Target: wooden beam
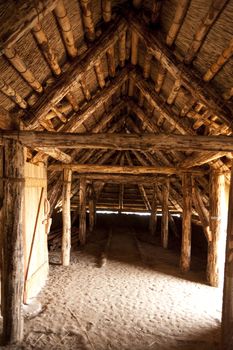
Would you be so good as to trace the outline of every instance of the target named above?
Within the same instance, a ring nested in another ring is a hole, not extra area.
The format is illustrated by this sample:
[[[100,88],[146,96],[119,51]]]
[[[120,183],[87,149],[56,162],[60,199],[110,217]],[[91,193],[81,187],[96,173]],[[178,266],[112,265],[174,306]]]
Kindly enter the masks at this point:
[[[100,173],[107,174],[111,173],[120,174],[118,173],[127,174],[165,174],[169,175],[176,174],[181,174],[187,172],[197,175],[202,175],[205,173],[199,170],[193,169],[188,169],[172,167],[140,166],[117,166],[107,165],[107,166],[91,164],[51,164],[48,168],[48,170],[53,171],[61,171],[64,169],[70,169],[74,172],[78,172],[81,174]]]
[[[1,18],[0,33],[0,47],[1,51],[4,47],[9,47],[13,45],[24,35],[30,30],[31,30],[38,21],[42,21],[46,15],[52,11],[57,5],[57,0],[39,0],[35,6],[34,0],[30,0],[26,3],[12,3],[13,8],[9,6],[8,8],[6,7],[7,10],[2,13],[3,17]]]
[[[0,79],[0,88],[1,92],[9,98],[16,104],[21,108],[24,109],[28,108],[27,107],[27,102],[16,92],[12,86],[7,84],[4,80]],[[21,110],[20,112],[20,117],[21,115]]]
[[[86,175],[87,180],[94,181],[102,181],[108,183],[124,183],[141,184],[139,183],[146,184],[152,184],[156,181],[155,180],[159,182],[164,180],[164,176],[162,175],[156,176],[158,175],[139,175],[131,174],[127,175],[123,174],[102,174],[94,173],[96,174],[89,173],[91,174]],[[74,179],[78,179],[80,175],[74,174]]]
[[[157,211],[157,206],[156,189],[156,185],[154,182],[153,187],[152,197],[151,206],[151,212],[149,226],[150,234],[153,235],[154,235],[156,231],[157,221],[157,215],[156,217]]]
[[[3,263],[2,277],[3,289],[2,287],[3,294],[1,300],[3,307],[3,339],[5,346],[22,341],[23,337],[23,312],[22,308],[23,302],[24,278],[23,259],[23,224],[22,219],[24,214],[23,209],[24,177],[24,150],[22,145],[18,142],[14,140],[5,140],[5,156],[4,177],[9,180],[5,182],[4,195],[4,226],[3,249],[2,263]]]
[[[83,22],[86,34],[87,39],[90,41],[94,41],[95,39],[95,30],[93,18],[91,10],[91,1],[89,0],[80,0],[80,6],[81,4]]]
[[[160,115],[164,118],[172,125],[182,134],[194,134],[194,132],[191,127],[187,126],[181,119],[172,112],[171,111],[169,106],[165,104],[163,100],[158,95],[155,91],[152,83],[143,79],[143,78],[139,72],[136,69],[130,72],[130,76],[135,83],[135,84],[143,94],[150,104],[158,111]]]
[[[43,148],[37,147],[36,150],[44,153],[45,155],[50,156],[55,159],[60,161],[60,162],[68,164],[72,162],[72,157],[64,152],[60,150],[57,148]],[[35,158],[33,162],[35,163]]]
[[[172,46],[182,25],[183,21],[185,17],[189,6],[190,0],[180,0],[177,4],[176,11],[170,28],[167,34],[166,40],[166,44],[169,46]]]
[[[93,97],[81,110],[71,116],[68,121],[61,129],[62,131],[69,132],[75,132],[96,110],[97,109],[105,103],[107,99],[111,98],[111,97],[120,87],[127,79],[128,75],[128,71],[127,71],[126,67],[119,72],[115,78],[111,80],[111,83],[106,86],[94,96]]]
[[[37,101],[30,110],[27,117],[23,118],[26,125],[32,128],[37,126],[40,120],[46,117],[50,109],[51,103],[55,105],[68,93],[70,89],[73,84],[77,84],[85,75],[87,71],[96,64],[96,63],[105,53],[112,45],[114,45],[119,38],[122,32],[126,30],[127,26],[127,23],[125,19],[117,17],[115,21],[111,23],[106,31],[96,40],[84,54],[80,56],[72,62],[66,72],[50,87],[46,90],[46,94],[43,94]]]
[[[0,131],[0,144],[2,144],[5,139],[13,139],[18,140],[27,146],[45,148],[49,147],[70,148],[78,148],[89,149],[93,148],[106,149],[129,150],[150,151],[161,149],[165,151],[170,151],[171,149],[185,151],[214,151],[233,152],[233,136],[212,136],[186,135],[164,134],[154,134],[150,133],[142,135],[130,134],[111,134],[105,133],[91,134],[62,132],[56,133],[52,132],[30,131]]]
[[[218,159],[225,156],[228,153],[222,152],[206,152],[204,153],[196,152],[179,163],[181,165],[188,168],[191,167],[199,166],[210,162],[214,160]]]
[[[169,189],[170,185],[168,177],[163,184],[162,191],[162,212],[161,231],[161,237],[162,247],[166,249],[168,248],[168,222],[169,212],[168,208],[169,198]]]
[[[62,215],[63,223],[62,244],[62,265],[67,267],[70,263],[70,259],[71,239],[71,220],[70,205],[71,187],[72,175],[72,171],[68,169],[64,169],[63,174],[63,182],[62,203]]]
[[[91,183],[88,188],[88,198],[89,216],[89,231],[91,232],[93,231],[96,219],[96,197],[94,188],[92,183]]]
[[[85,245],[86,241],[86,178],[85,178],[81,176],[80,178],[80,182],[79,201],[79,237],[80,243],[81,245]]]
[[[224,212],[224,197],[225,189],[224,174],[221,174],[218,170],[212,169],[210,181],[210,228],[212,235],[212,239],[209,243],[208,256],[207,277],[209,282],[211,286],[218,287],[219,283],[221,267],[221,258],[220,260],[222,246],[221,241],[225,240],[224,233],[224,218],[223,220]]]
[[[184,174],[183,177],[182,181],[183,189],[183,202],[184,200],[183,206],[182,229],[182,241],[181,252],[180,267],[182,272],[187,272],[190,270],[191,254],[191,226],[192,204],[192,187],[191,178],[190,174]]]
[[[161,43],[158,37],[152,30],[148,29],[144,22],[137,14],[131,13],[128,19],[131,29],[136,32],[139,37],[143,41],[150,52],[169,72],[175,79],[181,79],[181,85],[185,87],[196,99],[201,101],[214,115],[218,114],[218,117],[230,127],[232,127],[232,120],[231,116],[232,112],[226,106],[222,106],[222,101],[220,93],[211,86],[207,86],[202,83],[200,78],[194,70],[193,68],[187,67],[179,61],[171,50]]]
[[[201,20],[192,42],[190,46],[188,51],[185,56],[184,61],[187,64],[191,63],[191,62],[194,58],[195,57],[204,41],[204,40],[210,29],[213,24],[223,9],[226,4],[227,4],[228,0],[213,0],[205,17]]]
[[[111,14],[112,8],[112,4],[111,0],[102,0],[102,6],[103,18],[106,23],[111,21]]]
[[[231,172],[231,178],[229,196],[228,216],[227,231],[226,256],[225,264],[224,287],[223,296],[222,319],[222,327],[221,342],[222,346],[221,348],[225,350],[233,348],[233,332],[232,328],[233,320],[233,165],[232,163]]]

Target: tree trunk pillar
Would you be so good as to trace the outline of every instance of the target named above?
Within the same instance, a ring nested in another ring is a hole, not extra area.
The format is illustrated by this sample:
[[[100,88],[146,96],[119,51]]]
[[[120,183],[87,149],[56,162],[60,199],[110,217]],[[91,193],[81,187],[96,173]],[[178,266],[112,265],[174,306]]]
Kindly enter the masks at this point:
[[[84,177],[80,176],[80,183],[79,202],[79,237],[81,245],[85,245],[86,241],[86,180]]]
[[[220,271],[223,267],[221,263],[221,248],[225,248],[222,245],[224,236],[225,228],[224,220],[225,204],[225,183],[224,174],[221,174],[218,170],[212,169],[210,179],[210,228],[212,235],[212,241],[209,242],[208,247],[208,255],[207,278],[211,286],[217,287],[219,284]]]
[[[151,235],[154,235],[156,231],[157,221],[157,215],[156,217],[157,210],[156,193],[156,186],[154,183],[153,188],[152,198],[151,209],[150,222],[149,227]]]
[[[222,345],[221,349],[224,350],[233,349],[233,327],[232,329],[233,321],[233,165],[232,163],[231,173],[231,177],[229,197],[228,217],[227,232],[226,255],[225,267],[224,284],[223,300],[222,319]]]
[[[91,184],[89,188],[89,196],[88,194],[89,200],[89,228],[90,232],[92,232],[94,228],[95,223],[96,211],[96,200],[94,188],[92,184]]]
[[[191,226],[192,204],[192,184],[191,175],[189,174],[184,174],[183,177],[182,181],[183,193],[183,207],[182,230],[182,239],[181,252],[180,267],[182,272],[187,272],[190,270],[191,256]]]
[[[168,177],[165,181],[164,185],[163,183],[162,196],[162,214],[161,231],[161,235],[163,249],[168,247],[168,221],[169,213],[168,209],[169,195],[169,179]]]
[[[62,245],[62,265],[67,267],[70,263],[70,259],[71,239],[71,218],[70,205],[71,191],[71,187],[72,171],[69,169],[64,169],[63,172],[63,182],[62,203],[62,212],[63,224]]]
[[[22,307],[23,305],[24,278],[23,251],[23,208],[24,186],[24,148],[20,142],[13,140],[6,140],[4,145],[5,157],[4,177],[6,178],[4,189],[4,201],[3,205],[4,211],[4,236],[2,242],[3,245],[2,250],[2,294],[3,334],[3,341],[5,345],[17,343],[23,340],[23,328],[24,324]]]

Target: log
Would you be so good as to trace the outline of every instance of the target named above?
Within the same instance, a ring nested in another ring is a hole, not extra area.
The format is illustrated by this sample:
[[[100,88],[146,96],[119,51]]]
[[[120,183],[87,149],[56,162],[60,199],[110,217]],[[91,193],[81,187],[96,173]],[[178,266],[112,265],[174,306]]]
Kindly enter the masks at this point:
[[[69,91],[66,95],[66,98],[74,110],[75,111],[77,112],[79,110],[79,106],[77,102],[76,98],[72,92],[73,91]]]
[[[102,0],[102,4],[103,18],[106,23],[111,21],[111,16],[112,4],[111,0]]]
[[[20,108],[25,109],[27,108],[27,102],[16,92],[12,86],[7,84],[6,82],[1,79],[0,80],[0,88],[1,92],[12,100],[13,100],[13,102],[17,104]]]
[[[221,94],[211,86],[202,84],[201,79],[193,68],[187,67],[182,63],[179,60],[169,48],[163,45],[157,35],[152,30],[148,29],[143,20],[135,13],[131,13],[127,18],[130,25],[131,30],[135,32],[144,43],[149,51],[175,79],[181,79],[181,83],[196,99],[201,101],[213,114],[218,116],[220,120],[226,123],[227,126],[231,127],[232,118],[231,117],[232,112],[230,108],[222,105]]]
[[[83,16],[82,17],[87,39],[90,41],[94,41],[95,39],[95,30],[93,18],[91,10],[91,1],[89,0],[80,0],[80,3]]]
[[[138,44],[139,38],[136,32],[134,31],[132,31],[131,40],[131,63],[134,65],[136,65],[138,60]]]
[[[159,20],[160,11],[162,6],[162,1],[160,0],[153,0],[152,4],[151,15],[151,23],[153,24],[157,24]]]
[[[80,177],[80,182],[79,201],[79,237],[80,243],[82,246],[85,245],[86,241],[86,178],[82,177]]]
[[[225,156],[228,153],[222,152],[207,152],[203,153],[197,152],[193,152],[195,153],[191,155],[193,156],[188,157],[182,161],[180,162],[180,166],[187,167],[187,168],[192,167],[199,166],[208,163],[212,161],[220,158]]]
[[[163,84],[165,77],[166,73],[166,69],[160,64],[159,65],[158,72],[156,80],[155,89],[155,91],[159,94]]]
[[[116,73],[115,61],[115,57],[114,46],[113,44],[107,51],[107,56],[108,66],[109,76],[112,78],[114,78]]]
[[[167,103],[171,105],[172,104],[174,103],[177,96],[181,87],[181,81],[178,79],[176,79],[174,84],[170,93],[167,99]]]
[[[37,80],[34,74],[28,68],[24,62],[20,57],[15,49],[11,47],[7,47],[3,50],[5,55],[12,65],[19,73],[22,77],[36,92],[41,93],[43,90],[41,83]]]
[[[42,27],[41,23],[38,20],[38,24],[37,22],[32,29],[32,32],[37,42],[39,47],[52,71],[58,77],[61,73],[61,69],[59,65],[57,57],[50,46],[48,40],[47,36]]]
[[[22,341],[23,337],[23,312],[22,308],[23,304],[24,275],[23,256],[23,207],[24,179],[24,151],[23,147],[19,142],[12,140],[5,140],[5,161],[4,174],[6,179],[4,191],[4,227],[3,250],[3,266],[2,275],[3,293],[1,302],[3,306],[3,339],[5,346]]]
[[[224,226],[224,196],[225,188],[224,175],[219,172],[218,170],[212,169],[210,181],[210,228],[212,235],[212,239],[210,243],[209,241],[208,252],[207,280],[211,286],[218,287],[220,275],[219,275],[221,268],[221,248],[223,248],[221,242],[225,239],[224,234],[225,229]]]
[[[144,60],[143,75],[145,79],[148,79],[150,76],[150,71],[151,65],[152,55],[148,52],[146,52]]]
[[[96,62],[95,66],[95,70],[97,78],[98,83],[101,89],[105,86],[105,79],[104,75],[101,61],[100,60]]]
[[[164,183],[163,185],[162,192],[162,213],[161,232],[161,237],[162,247],[166,249],[168,248],[168,217],[169,212],[168,208],[169,198],[169,189],[170,185],[169,178],[167,178]]]
[[[64,5],[63,0],[59,0],[56,7],[55,6],[54,12],[58,22],[61,30],[62,36],[68,55],[72,58],[76,57],[78,53],[74,40],[74,38],[70,22]]]
[[[210,230],[210,225],[208,211],[205,206],[201,197],[201,195],[197,187],[193,182],[192,191],[192,199],[193,203],[203,227],[204,233],[206,237],[208,243],[212,241],[212,234]]]
[[[43,158],[45,158],[44,155],[46,156],[50,156],[55,159],[61,161],[59,162],[65,163],[67,164],[72,162],[72,158],[67,154],[56,148],[42,148],[42,150],[39,146],[36,150],[44,153]],[[32,163],[34,163],[38,162],[38,156],[36,159],[34,156]]]
[[[2,144],[5,139],[17,139],[26,146],[33,147],[38,147],[45,148],[49,147],[70,148],[79,148],[88,149],[92,148],[107,149],[129,150],[148,151],[153,151],[159,149],[166,151],[170,151],[172,149],[183,151],[214,151],[233,152],[233,136],[210,136],[191,135],[161,134],[155,134],[149,133],[144,135],[128,134],[114,134],[104,133],[92,134],[64,132],[54,133],[55,132],[33,131],[6,131],[2,130],[0,133],[0,144]]]
[[[231,349],[233,345],[232,327],[233,321],[233,165],[232,163],[231,172],[231,178],[229,196],[228,216],[227,229],[226,255],[225,266],[224,284],[223,295],[222,320],[221,347],[224,350]]]
[[[193,169],[188,169],[172,167],[140,166],[119,166],[107,165],[109,166],[90,164],[51,164],[48,168],[49,171],[63,171],[63,169],[70,169],[74,172],[77,172],[81,174],[99,173],[110,174],[114,173],[117,174],[121,173],[126,174],[149,174],[147,175],[154,174],[168,174],[166,175],[175,174],[181,174],[187,172],[197,175],[203,176],[204,172],[199,170]]]
[[[183,207],[182,230],[182,241],[181,252],[180,267],[182,272],[187,272],[190,270],[191,254],[191,226],[192,204],[192,185],[191,178],[190,174],[184,174],[182,179],[183,193]]]
[[[46,0],[40,1],[40,0],[36,3],[36,7],[34,1],[27,1],[27,3],[13,3],[14,9],[11,11],[5,11],[1,14],[3,15],[0,28],[0,40],[1,44],[0,48],[2,49],[5,47],[12,46],[23,36],[32,29],[37,22],[43,20],[45,16],[53,10],[57,4],[57,0]]]
[[[203,20],[202,19],[200,24],[195,34],[192,42],[185,56],[184,61],[187,64],[191,63],[191,62],[197,54],[200,48],[203,43],[205,38],[209,31],[211,27],[223,9],[226,4],[227,4],[228,0],[213,0],[207,13]]]
[[[124,67],[126,58],[126,31],[123,31],[120,36],[119,39],[119,63],[120,67]]]
[[[153,187],[153,189],[151,205],[151,211],[149,227],[150,233],[152,235],[154,235],[156,231],[157,221],[157,215],[156,217],[157,211],[157,207],[156,190],[156,185],[154,182]]]
[[[86,82],[86,78],[84,77],[82,77],[82,79],[80,81],[82,91],[85,99],[88,101],[91,99],[91,95],[88,87]]]
[[[153,184],[154,181],[158,179],[158,182],[163,181],[164,177],[165,176],[159,175],[160,176],[152,175],[136,175],[130,174],[132,175],[118,174],[100,174],[97,173],[93,174],[88,174],[86,178],[91,181],[95,180],[96,181],[102,181],[110,183],[131,183],[135,184],[140,183]],[[74,179],[78,179],[80,175],[74,174]]]
[[[68,169],[64,169],[63,176],[63,181],[62,202],[62,217],[63,221],[62,242],[62,253],[61,257],[62,265],[65,266],[69,266],[70,262],[71,237],[71,220],[70,203],[71,191],[72,175],[72,171]]]
[[[177,4],[177,6],[173,21],[172,22],[171,26],[167,34],[166,40],[166,44],[169,46],[172,46],[182,25],[183,21],[185,17],[189,6],[190,0],[180,0]]]
[[[213,79],[214,77],[224,65],[230,58],[233,54],[233,40],[232,38],[227,48],[225,48],[218,58],[216,62],[214,62],[203,76],[203,80],[205,81],[209,81]]]
[[[93,184],[91,184],[89,185],[88,194],[88,200],[89,206],[88,204],[89,210],[89,231],[91,232],[93,231],[96,219],[96,197],[94,189]]]
[[[104,55],[108,48],[115,44],[122,32],[126,30],[127,24],[125,19],[117,17],[115,21],[110,24],[108,28],[89,48],[83,55],[81,55],[70,64],[69,67],[52,86],[47,88],[46,95],[41,96],[33,106],[27,116],[28,117],[23,118],[24,123],[31,128],[36,127],[39,121],[44,119],[50,110],[51,104],[55,105],[69,92],[72,85],[78,83],[85,75],[87,70],[93,67],[100,58]]]

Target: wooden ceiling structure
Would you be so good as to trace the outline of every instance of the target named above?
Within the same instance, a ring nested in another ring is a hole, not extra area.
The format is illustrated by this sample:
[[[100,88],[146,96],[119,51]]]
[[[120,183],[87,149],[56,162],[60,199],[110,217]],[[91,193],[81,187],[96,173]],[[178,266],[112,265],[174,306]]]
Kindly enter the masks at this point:
[[[20,143],[27,148],[27,161],[34,163],[45,162],[48,166],[48,196],[51,206],[51,216],[55,207],[64,204],[64,193],[71,192],[71,206],[74,211],[79,206],[80,216],[85,219],[86,201],[95,199],[96,208],[123,211],[162,211],[162,245],[167,248],[168,234],[168,221],[175,230],[172,212],[183,213],[183,237],[181,267],[185,272],[190,268],[191,220],[202,225],[210,248],[208,268],[208,279],[211,285],[218,285],[217,258],[217,243],[221,226],[218,220],[210,219],[220,216],[219,198],[222,190],[222,177],[229,183],[233,148],[232,128],[233,65],[233,0],[227,0],[153,0],[149,1],[95,0],[43,0],[15,2],[11,0],[0,4],[1,23],[0,28],[0,73],[0,130],[1,143],[15,151]],[[85,224],[81,223],[80,234],[85,242]],[[20,177],[20,172],[13,169],[11,177]],[[151,231],[155,230],[152,214]]]

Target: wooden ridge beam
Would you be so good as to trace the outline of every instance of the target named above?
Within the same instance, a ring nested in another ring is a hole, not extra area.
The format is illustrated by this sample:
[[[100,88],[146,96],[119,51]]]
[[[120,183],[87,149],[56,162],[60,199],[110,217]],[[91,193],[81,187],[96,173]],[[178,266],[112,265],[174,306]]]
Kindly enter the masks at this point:
[[[162,167],[152,166],[118,166],[108,165],[82,164],[51,164],[48,168],[49,171],[61,171],[64,169],[71,169],[73,172],[77,172],[81,174],[97,173],[102,174],[100,173],[107,174],[117,174],[121,173],[126,174],[165,174],[169,175],[174,174],[191,173],[194,175],[202,175],[206,172],[200,170],[192,169],[187,169],[179,167],[180,168],[172,167],[166,167],[160,166]]]
[[[233,152],[233,136],[210,136],[188,135],[164,134],[150,134],[152,133],[138,135],[136,134],[117,134],[101,133],[95,134],[60,132],[59,133],[40,131],[16,131],[0,131],[0,144],[2,144],[5,139],[16,139],[23,143],[25,146],[45,148],[49,147],[70,148],[79,148],[88,149],[95,148],[104,149],[127,150],[152,151],[158,149],[166,151],[174,150],[205,151],[214,151]]]
[[[128,22],[131,28],[145,44],[147,49],[161,64],[175,79],[181,79],[181,85],[185,87],[196,99],[201,101],[213,114],[217,114],[219,118],[229,126],[232,127],[232,123],[231,110],[225,106],[222,106],[222,101],[221,96],[214,88],[209,85],[208,86],[202,83],[200,78],[193,68],[187,67],[179,61],[170,49],[163,45],[157,35],[154,35],[153,31],[148,28],[143,20],[135,13],[131,12],[127,17]]]
[[[51,104],[55,105],[69,92],[72,85],[76,84],[82,80],[88,70],[95,65],[98,61],[105,53],[119,38],[122,32],[126,30],[127,26],[126,19],[117,17],[117,19],[109,25],[108,29],[95,41],[85,53],[81,55],[72,62],[69,67],[51,87],[47,89],[46,94],[44,93],[37,101],[24,117],[23,120],[28,127],[33,128],[37,126],[40,120],[46,117],[50,109]]]

